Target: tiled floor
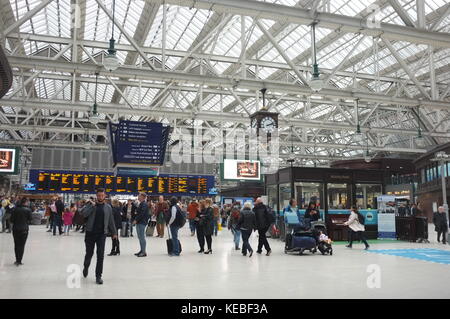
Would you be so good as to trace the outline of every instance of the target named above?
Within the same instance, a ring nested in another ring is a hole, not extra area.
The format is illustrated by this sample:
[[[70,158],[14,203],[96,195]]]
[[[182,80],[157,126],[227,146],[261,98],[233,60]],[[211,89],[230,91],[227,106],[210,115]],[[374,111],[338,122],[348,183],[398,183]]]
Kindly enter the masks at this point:
[[[73,283],[73,273],[66,272],[70,264],[81,265],[84,255],[83,234],[73,233],[69,236],[51,236],[43,226],[31,226],[22,267],[14,266],[13,238],[10,234],[0,233],[0,298],[234,298],[435,298],[450,298],[448,286],[450,275],[450,265],[441,264],[390,255],[364,252],[362,244],[355,244],[351,250],[341,245],[334,245],[334,256],[311,255],[307,253],[303,256],[284,254],[283,243],[278,240],[269,240],[274,253],[269,257],[255,254],[252,258],[244,257],[233,249],[232,236],[227,230],[221,231],[218,237],[213,237],[213,255],[197,254],[198,245],[195,237],[190,237],[187,227],[183,229],[181,237],[183,252],[181,257],[167,257],[165,239],[148,237],[148,258],[138,258],[133,255],[138,249],[138,238],[121,238],[121,256],[111,257],[105,256],[104,275],[104,286],[95,285],[94,274],[95,262],[91,265],[89,278],[81,279],[80,288],[69,288],[68,281]],[[450,251],[450,246],[438,244],[432,231],[430,244],[395,243],[371,245],[373,249],[430,248]],[[380,275],[380,288],[369,288],[367,283],[374,283],[374,275],[368,272],[369,265],[379,265]],[[252,238],[252,244],[255,249],[257,238],[255,233]],[[108,237],[106,246],[107,252],[112,246]]]

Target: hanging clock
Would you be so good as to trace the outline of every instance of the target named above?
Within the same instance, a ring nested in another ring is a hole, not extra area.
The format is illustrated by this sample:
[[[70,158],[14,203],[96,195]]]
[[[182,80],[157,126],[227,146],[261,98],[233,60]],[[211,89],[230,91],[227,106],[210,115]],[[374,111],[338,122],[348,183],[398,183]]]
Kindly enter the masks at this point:
[[[273,133],[276,128],[277,127],[275,119],[272,117],[267,116],[261,119],[261,129],[265,131],[267,133]]]

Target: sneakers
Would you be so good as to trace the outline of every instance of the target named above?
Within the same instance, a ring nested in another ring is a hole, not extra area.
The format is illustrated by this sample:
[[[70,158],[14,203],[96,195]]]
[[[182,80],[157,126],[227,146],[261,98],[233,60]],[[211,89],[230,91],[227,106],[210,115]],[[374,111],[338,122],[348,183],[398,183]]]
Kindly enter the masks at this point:
[[[85,268],[83,270],[83,276],[85,279],[88,275],[88,270],[89,269]]]
[[[368,250],[370,248],[369,244],[368,246],[366,246],[364,250]]]
[[[273,250],[269,250],[266,254],[267,256],[271,256],[270,255],[272,251]]]
[[[262,251],[256,251],[257,254],[262,254]]]
[[[103,283],[103,281],[101,277],[97,277],[96,280],[96,284],[102,285]]]
[[[147,257],[147,254],[145,253],[140,253],[142,254],[138,254],[137,257]]]
[[[252,257],[253,253],[253,251],[250,251],[249,258]]]

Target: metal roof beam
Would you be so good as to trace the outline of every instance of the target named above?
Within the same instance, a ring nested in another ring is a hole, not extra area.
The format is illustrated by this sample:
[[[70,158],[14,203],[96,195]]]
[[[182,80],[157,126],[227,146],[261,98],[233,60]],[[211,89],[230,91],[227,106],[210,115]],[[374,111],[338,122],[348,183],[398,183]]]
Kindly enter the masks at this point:
[[[169,4],[192,8],[211,10],[218,12],[228,12],[237,15],[244,15],[259,19],[268,19],[278,21],[287,21],[305,25],[309,25],[314,21],[318,21],[318,27],[328,28],[333,30],[340,29],[344,32],[351,33],[361,33],[372,36],[382,35],[391,40],[398,40],[421,44],[428,44],[437,47],[450,47],[450,34],[441,32],[433,32],[419,29],[408,26],[403,26],[387,23],[381,23],[379,28],[367,25],[368,21],[361,18],[321,12],[316,12],[313,19],[310,15],[310,10],[296,7],[265,2],[249,0],[145,0],[155,3],[161,3],[164,1]]]

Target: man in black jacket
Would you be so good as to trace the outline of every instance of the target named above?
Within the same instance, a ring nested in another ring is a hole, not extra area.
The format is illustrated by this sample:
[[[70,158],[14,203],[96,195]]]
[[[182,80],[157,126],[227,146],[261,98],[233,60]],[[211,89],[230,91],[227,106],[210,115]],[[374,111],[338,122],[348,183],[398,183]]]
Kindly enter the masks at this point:
[[[267,239],[266,234],[272,222],[271,218],[270,213],[266,205],[264,205],[260,197],[256,199],[255,204],[253,210],[255,214],[256,220],[256,225],[258,232],[259,236],[258,241],[258,245],[257,254],[261,254],[262,252],[263,245],[267,252],[268,257],[271,253],[271,249]]]
[[[448,223],[447,218],[444,207],[441,205],[438,209],[438,212],[433,213],[433,222],[435,226],[435,230],[437,233],[437,241],[440,242],[440,238],[442,233],[442,244],[446,244],[447,235],[448,229]]]
[[[62,235],[62,217],[64,210],[64,204],[62,201],[62,197],[60,196],[58,196],[56,202],[55,201],[56,211],[57,209],[55,216],[54,214],[53,230],[53,234],[55,237],[56,233],[56,228],[58,225],[59,235]]]
[[[125,237],[132,236],[133,236],[133,222],[135,218],[136,214],[136,207],[131,199],[129,199],[126,205],[124,205],[122,212],[122,225],[123,229],[121,230],[125,233],[123,234]],[[130,233],[127,232],[129,231]]]
[[[83,276],[86,278],[88,274],[88,270],[94,251],[95,246],[97,246],[96,284],[103,284],[102,276],[105,245],[106,235],[110,233],[113,239],[117,239],[117,231],[115,225],[112,207],[105,202],[106,194],[104,189],[100,188],[97,191],[97,202],[90,201],[86,203],[81,212],[82,216],[88,219],[86,225],[86,234],[85,239],[86,253],[84,263]]]
[[[149,208],[145,198],[147,197],[145,193],[140,193],[138,197],[139,205],[137,208],[137,214],[133,222],[136,226],[136,230],[138,235],[140,246],[140,251],[134,255],[138,257],[147,257],[146,250],[146,243],[145,230],[147,225],[150,218]]]
[[[14,240],[16,261],[14,264],[17,266],[22,265],[22,260],[24,252],[25,245],[28,235],[29,227],[29,223],[31,223],[32,215],[31,211],[28,207],[28,198],[22,198],[19,203],[19,204],[12,212],[10,220],[11,224],[13,225],[12,228]]]

